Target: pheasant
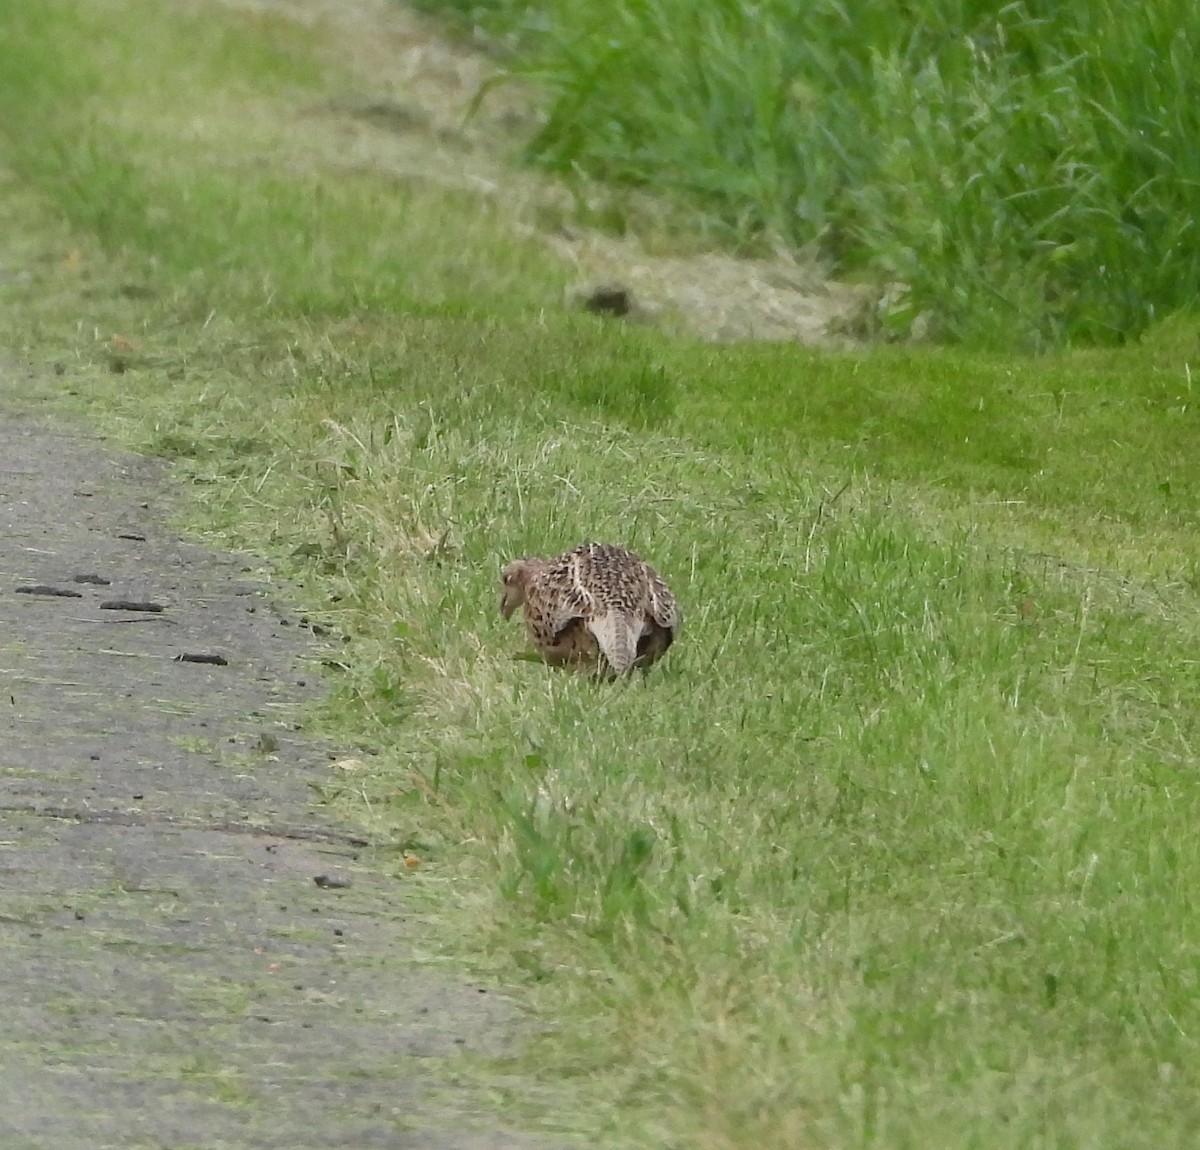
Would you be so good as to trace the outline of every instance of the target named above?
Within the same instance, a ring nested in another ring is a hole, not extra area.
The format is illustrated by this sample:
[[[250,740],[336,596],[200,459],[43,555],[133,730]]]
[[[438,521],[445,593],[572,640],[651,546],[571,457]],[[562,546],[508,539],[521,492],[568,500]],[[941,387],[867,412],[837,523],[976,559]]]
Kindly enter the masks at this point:
[[[617,675],[652,664],[666,652],[681,627],[678,603],[656,570],[628,549],[605,544],[587,543],[553,558],[519,558],[503,568],[501,614],[506,620],[522,605],[528,634],[544,660],[551,665],[591,667]]]

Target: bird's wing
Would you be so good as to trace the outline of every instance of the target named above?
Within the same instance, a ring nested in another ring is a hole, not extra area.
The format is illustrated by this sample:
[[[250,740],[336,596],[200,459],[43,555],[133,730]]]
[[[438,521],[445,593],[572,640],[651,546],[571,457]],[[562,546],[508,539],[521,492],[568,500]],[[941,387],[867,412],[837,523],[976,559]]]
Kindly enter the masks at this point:
[[[526,592],[526,617],[535,641],[547,645],[553,644],[559,635],[576,620],[585,619],[591,612],[591,601],[568,571],[552,570],[530,582]]]
[[[674,633],[678,631],[681,625],[681,617],[677,601],[661,577],[653,568],[647,567],[650,615],[660,626]]]

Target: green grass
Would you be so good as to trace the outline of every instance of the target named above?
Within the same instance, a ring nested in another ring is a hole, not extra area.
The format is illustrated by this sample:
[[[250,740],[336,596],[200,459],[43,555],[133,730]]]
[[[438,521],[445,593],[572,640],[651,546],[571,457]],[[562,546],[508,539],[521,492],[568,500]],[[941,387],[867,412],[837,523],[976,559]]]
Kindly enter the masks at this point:
[[[197,530],[261,554],[313,617],[348,635],[317,728],[367,767],[328,786],[342,808],[423,861],[414,873],[383,855],[432,911],[446,953],[496,971],[548,1025],[513,1068],[511,1105],[534,1124],[561,1125],[570,1112],[602,1145],[874,1147],[1190,1147],[1200,1118],[1196,1072],[1200,781],[1197,772],[1200,609],[1194,535],[1200,501],[1191,377],[1198,328],[1180,319],[1126,349],[1019,359],[950,351],[874,350],[828,356],[790,347],[706,347],[563,312],[560,268],[495,207],[335,161],[336,122],[295,115],[351,82],[285,22],[236,18],[219,6],[0,2],[0,148],[14,172],[0,187],[4,344],[46,368],[44,393],[86,409],[123,440],[173,459]],[[524,639],[497,616],[499,561],[593,537],[628,543],[654,559],[685,605],[683,639],[651,674],[608,685],[514,659]],[[520,1101],[535,1077],[574,1101],[555,1117]]]
[[[184,289],[193,314],[343,314],[356,309],[396,309],[412,314],[472,313],[475,293],[524,311],[557,299],[562,277],[541,254],[494,223],[495,207],[465,194],[397,176],[365,175],[344,162],[321,178],[306,167],[304,123],[348,82],[338,72],[320,73],[310,57],[316,40],[282,19],[244,17],[236,21],[180,12],[169,21],[147,19],[141,44],[121,46],[107,34],[108,21],[125,7],[102,0],[77,12],[54,5],[4,13],[9,50],[0,84],[0,99],[27,112],[5,129],[12,161],[29,183],[49,191],[64,219],[129,260],[144,296],[160,277],[166,290]],[[155,109],[113,106],[105,97],[133,65],[137,67],[138,100]],[[65,70],[59,44],[96,42]],[[294,126],[290,138],[280,133],[281,118]],[[326,142],[332,170],[337,144]]]
[[[619,0],[601,5],[584,0],[512,0],[473,6],[473,16],[519,47],[505,55],[514,71],[536,79],[548,96],[548,116],[529,144],[531,157],[555,170],[671,190],[745,241],[769,232],[825,256],[840,272],[908,284],[883,316],[885,330],[906,334],[913,324],[944,340],[1007,347],[1123,342],[1178,309],[1195,306],[1198,267],[1192,225],[1200,202],[1200,165],[1191,143],[1200,127],[1190,64],[1200,48],[1200,22],[1189,0],[1172,0],[1132,10],[1116,3],[1029,1],[1004,5],[946,0],[791,3],[787,0]],[[461,19],[462,0],[426,0],[425,5]]]

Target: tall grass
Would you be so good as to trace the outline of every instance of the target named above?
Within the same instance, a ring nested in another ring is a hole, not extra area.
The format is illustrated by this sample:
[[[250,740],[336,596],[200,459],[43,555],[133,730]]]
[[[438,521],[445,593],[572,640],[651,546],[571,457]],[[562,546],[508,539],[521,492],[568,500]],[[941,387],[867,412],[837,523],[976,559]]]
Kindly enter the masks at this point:
[[[1171,312],[1194,305],[1200,283],[1200,253],[1193,227],[1200,210],[1200,107],[1192,65],[1200,51],[1200,11],[1188,0],[1164,0],[1150,5],[1032,0],[1004,5],[967,0],[865,0],[861,3],[724,0],[538,0],[482,7],[478,18],[521,32],[522,70],[540,79],[549,97],[548,119],[528,147],[537,161],[563,173],[581,169],[606,179],[674,192],[723,221],[734,236],[748,238],[769,231],[818,250],[843,274],[857,271],[909,286],[884,318],[885,327],[905,334],[919,314],[924,329],[951,340],[1006,346],[1121,342]]]

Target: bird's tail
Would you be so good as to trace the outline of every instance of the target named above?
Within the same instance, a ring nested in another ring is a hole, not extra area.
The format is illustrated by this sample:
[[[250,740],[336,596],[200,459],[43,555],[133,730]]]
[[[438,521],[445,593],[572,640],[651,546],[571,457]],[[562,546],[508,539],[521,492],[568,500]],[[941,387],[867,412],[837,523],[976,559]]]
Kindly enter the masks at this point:
[[[623,674],[633,666],[637,653],[637,644],[641,630],[637,622],[627,615],[615,611],[592,619],[588,625],[612,671],[616,674]]]

